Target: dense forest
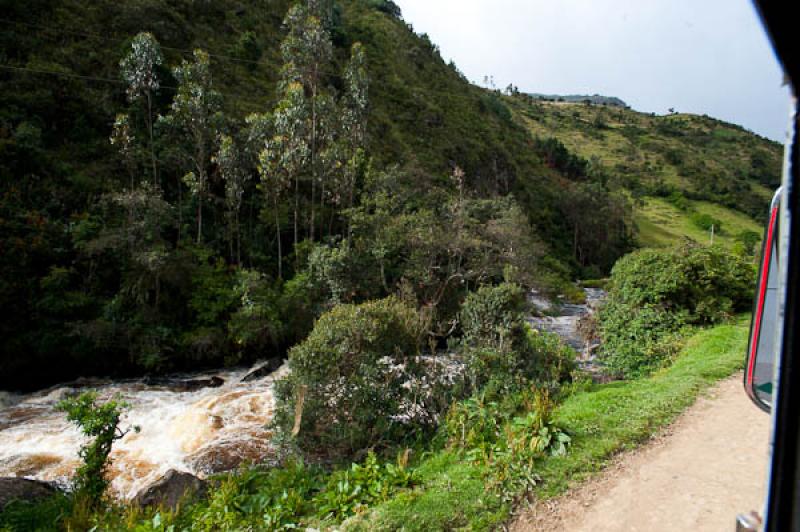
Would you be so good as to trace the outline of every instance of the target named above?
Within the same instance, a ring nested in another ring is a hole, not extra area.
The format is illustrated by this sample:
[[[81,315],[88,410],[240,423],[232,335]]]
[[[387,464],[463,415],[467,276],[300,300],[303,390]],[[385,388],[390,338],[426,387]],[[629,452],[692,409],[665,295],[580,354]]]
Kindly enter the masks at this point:
[[[403,291],[430,312],[432,341],[442,341],[456,326],[456,306],[470,288],[508,275],[527,285],[563,293],[565,280],[587,268],[601,274],[633,243],[628,201],[589,169],[574,172],[547,164],[541,146],[515,121],[500,94],[470,85],[452,64],[446,64],[426,35],[415,35],[391,1],[314,2],[292,10],[287,2],[37,2],[24,5],[6,2],[0,33],[3,60],[0,142],[2,153],[2,276],[0,296],[8,318],[2,323],[2,387],[27,387],[84,374],[123,374],[193,368],[279,354],[307,334],[319,313],[336,302],[358,301]],[[578,239],[602,239],[604,245],[579,250]],[[576,191],[584,191],[591,209],[572,201]]]

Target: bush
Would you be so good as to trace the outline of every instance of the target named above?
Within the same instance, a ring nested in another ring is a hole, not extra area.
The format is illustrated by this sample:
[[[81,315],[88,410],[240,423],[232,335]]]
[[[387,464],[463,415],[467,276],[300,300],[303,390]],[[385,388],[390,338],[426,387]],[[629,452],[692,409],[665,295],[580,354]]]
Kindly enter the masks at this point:
[[[600,333],[603,341],[602,358],[613,372],[628,377],[638,377],[666,364],[676,354],[679,344],[677,338],[685,325],[702,325],[715,323],[730,317],[732,313],[749,308],[754,278],[754,268],[743,258],[718,247],[704,247],[690,242],[680,248],[670,251],[644,250],[633,253],[620,260],[612,271],[608,301],[600,313]]]
[[[511,283],[504,283],[496,286],[484,286],[468,295],[463,304],[459,315],[463,334],[461,349],[466,366],[466,374],[474,391],[487,387],[494,392],[507,392],[520,389],[526,382],[534,380],[540,383],[555,384],[568,379],[574,367],[574,351],[563,345],[556,335],[531,330],[524,322],[526,303],[523,288]]]
[[[346,454],[385,442],[400,440],[414,432],[398,420],[411,401],[410,392],[402,385],[419,376],[418,356],[420,319],[416,311],[393,296],[385,299],[356,305],[340,305],[321,316],[308,338],[289,352],[290,374],[276,384],[277,409],[276,422],[284,435],[297,434],[297,444],[302,448]]]
[[[691,221],[696,227],[709,232],[713,226],[716,233],[722,233],[722,222],[718,219],[708,214],[700,213],[695,213],[690,216]]]
[[[80,448],[79,454],[84,463],[78,468],[74,482],[75,495],[86,498],[95,505],[100,502],[108,486],[106,474],[113,442],[123,437],[128,432],[119,428],[120,417],[127,404],[114,400],[98,405],[96,392],[85,392],[77,397],[66,399],[58,403],[57,409],[67,413],[68,420],[74,423],[80,428],[84,435],[93,439]],[[138,433],[139,427],[133,427]]]
[[[407,454],[400,453],[397,464],[387,463],[381,465],[374,453],[370,451],[363,464],[353,463],[350,468],[337,471],[330,476],[324,489],[314,498],[317,514],[323,518],[333,518],[339,520],[360,512],[369,507],[388,500],[399,489],[411,487],[415,480],[414,472],[406,467]]]
[[[491,380],[495,380],[507,388],[518,384],[522,368],[521,355],[525,346],[525,337],[523,315],[525,307],[524,293],[518,285],[510,283],[504,283],[497,286],[482,286],[475,292],[468,294],[461,307],[459,318],[463,334],[461,349],[466,366],[466,374],[473,390],[479,389]]]

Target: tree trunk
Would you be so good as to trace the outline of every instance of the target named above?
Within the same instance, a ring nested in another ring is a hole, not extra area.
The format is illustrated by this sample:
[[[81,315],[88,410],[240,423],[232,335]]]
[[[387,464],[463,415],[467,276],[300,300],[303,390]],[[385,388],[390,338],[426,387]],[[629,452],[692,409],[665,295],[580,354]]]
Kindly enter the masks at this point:
[[[295,189],[294,222],[294,246],[296,250],[298,243],[298,227],[299,219],[298,221],[299,213],[299,173],[296,173],[295,178]]]
[[[311,134],[311,155],[312,177],[311,203],[310,222],[310,239],[313,243],[315,234],[315,197],[316,183],[318,178],[317,149],[316,143],[317,125],[316,109],[317,93],[316,83],[312,83],[311,105],[312,109]]]
[[[150,91],[146,91],[147,111],[147,124],[149,136],[149,143],[152,172],[154,186],[159,186],[156,161],[155,155],[153,123],[152,114],[152,104]]]
[[[278,252],[278,278],[282,280],[282,245],[281,240],[280,221],[278,209],[278,200],[277,196],[274,196],[275,219],[276,231],[277,244]]]

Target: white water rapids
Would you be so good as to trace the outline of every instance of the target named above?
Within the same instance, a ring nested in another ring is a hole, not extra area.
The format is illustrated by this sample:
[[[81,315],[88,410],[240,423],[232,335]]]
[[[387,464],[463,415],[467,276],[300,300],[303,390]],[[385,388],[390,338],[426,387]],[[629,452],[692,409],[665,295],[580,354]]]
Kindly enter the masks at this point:
[[[117,395],[131,406],[122,419],[121,427],[140,425],[141,433],[131,431],[114,445],[112,453],[111,488],[117,497],[130,498],[170,469],[189,472],[202,478],[210,473],[232,469],[244,461],[257,462],[272,458],[271,433],[266,427],[274,412],[273,381],[286,371],[285,366],[272,374],[250,382],[240,382],[250,368],[214,373],[225,381],[221,387],[207,387],[192,391],[175,391],[163,386],[148,386],[139,381],[107,383],[95,387],[102,402]],[[26,395],[18,395],[0,392],[0,476],[18,476],[66,484],[79,464],[78,451],[85,439],[75,426],[66,421],[65,414],[54,410],[58,401],[80,389],[68,385]]]
[[[585,304],[567,304],[557,305],[534,292],[529,295],[529,302],[541,313],[551,313],[555,311],[558,315],[538,317],[530,316],[527,321],[533,328],[557,334],[563,341],[578,353],[578,362],[580,367],[593,371],[597,368],[593,352],[597,345],[593,344],[585,338],[580,330],[580,321],[595,312],[598,306],[605,300],[606,292],[600,289],[592,288],[584,288]]]

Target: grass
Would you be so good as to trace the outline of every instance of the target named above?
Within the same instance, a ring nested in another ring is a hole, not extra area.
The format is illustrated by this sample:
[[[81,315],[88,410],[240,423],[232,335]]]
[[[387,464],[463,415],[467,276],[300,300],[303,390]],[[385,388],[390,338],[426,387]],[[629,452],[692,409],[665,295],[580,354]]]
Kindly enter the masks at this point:
[[[695,225],[690,218],[691,213],[682,211],[664,199],[648,197],[644,200],[644,204],[636,208],[636,222],[639,229],[638,239],[643,247],[671,247],[681,242],[684,237],[689,237],[701,243],[710,243],[710,233]],[[722,231],[716,234],[713,241],[729,248],[736,242],[736,236],[744,231],[753,231],[760,235],[764,229],[747,215],[720,205],[704,201],[687,201],[693,212],[710,215],[722,222]]]
[[[705,390],[742,367],[748,328],[748,318],[741,317],[734,322],[699,331],[689,339],[673,365],[645,379],[591,386],[568,397],[556,410],[555,421],[573,437],[573,444],[567,456],[543,458],[537,471],[542,480],[534,492],[537,497],[547,498],[559,495],[603,468],[614,455],[646,441],[671,422]],[[343,528],[351,530],[444,530],[463,529],[484,530],[497,527],[508,518],[510,506],[502,501],[499,495],[485,490],[486,478],[492,473],[487,466],[471,464],[452,451],[440,451],[423,458],[418,470],[421,487],[401,494],[362,515],[345,522]]]

